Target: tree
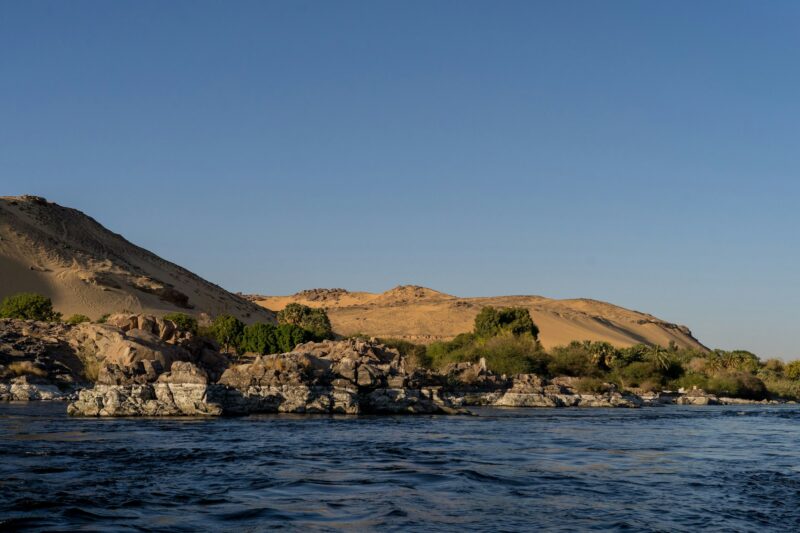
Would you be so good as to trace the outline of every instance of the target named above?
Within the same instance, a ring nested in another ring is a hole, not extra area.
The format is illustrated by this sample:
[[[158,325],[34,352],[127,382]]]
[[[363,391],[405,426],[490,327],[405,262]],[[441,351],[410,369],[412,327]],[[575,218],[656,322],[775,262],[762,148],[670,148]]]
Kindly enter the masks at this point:
[[[13,318],[27,320],[56,321],[61,319],[61,314],[53,310],[51,299],[41,295],[33,293],[19,293],[14,295],[7,297],[0,304],[0,318]]]
[[[280,324],[276,329],[276,335],[279,351],[283,353],[290,352],[299,344],[312,340],[310,332],[300,327],[293,324]]]
[[[281,351],[278,341],[276,327],[271,324],[257,323],[244,327],[242,342],[241,344],[244,351],[256,353],[264,355],[267,354],[277,353]]]
[[[332,326],[325,310],[321,308],[314,308],[296,303],[289,303],[283,310],[278,313],[278,320],[279,324],[285,324],[294,325],[304,329],[311,333],[315,340],[321,340],[333,338]]]
[[[536,339],[538,339],[539,330],[531,318],[529,310],[521,307],[516,307],[496,308],[489,306],[482,309],[475,319],[474,326],[474,331],[475,335],[481,338],[490,338],[498,335],[502,333],[510,333],[514,335],[530,334]]]
[[[190,332],[196,335],[198,332],[198,323],[196,318],[184,313],[177,312],[164,315],[163,319],[173,322],[178,329]]]
[[[231,347],[239,349],[244,329],[244,324],[235,317],[231,315],[224,314],[216,317],[213,322],[211,329],[212,333],[218,342],[223,346],[226,351],[229,351]]]

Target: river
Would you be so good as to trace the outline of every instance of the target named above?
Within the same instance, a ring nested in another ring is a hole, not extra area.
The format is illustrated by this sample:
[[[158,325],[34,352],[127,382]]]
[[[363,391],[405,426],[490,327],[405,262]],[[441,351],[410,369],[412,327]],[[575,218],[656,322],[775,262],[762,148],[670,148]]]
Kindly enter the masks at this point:
[[[277,526],[306,530],[395,530],[444,531],[595,530],[672,531],[676,530],[783,531],[800,529],[800,406],[682,407],[631,409],[479,409],[476,416],[315,416],[275,415],[206,419],[70,419],[62,403],[33,402],[29,404],[0,404],[0,529],[65,530],[259,531]]]

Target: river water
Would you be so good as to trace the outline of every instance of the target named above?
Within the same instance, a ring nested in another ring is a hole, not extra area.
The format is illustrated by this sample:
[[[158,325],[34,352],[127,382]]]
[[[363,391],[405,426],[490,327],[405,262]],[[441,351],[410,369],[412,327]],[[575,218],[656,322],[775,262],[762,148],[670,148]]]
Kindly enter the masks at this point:
[[[800,406],[673,407],[637,409],[481,409],[476,416],[341,417],[277,415],[211,419],[70,419],[64,415],[64,403],[0,404],[0,529],[65,530],[259,531],[278,526],[306,530],[547,530],[560,531],[621,529],[650,531],[702,530],[737,531],[800,531]]]

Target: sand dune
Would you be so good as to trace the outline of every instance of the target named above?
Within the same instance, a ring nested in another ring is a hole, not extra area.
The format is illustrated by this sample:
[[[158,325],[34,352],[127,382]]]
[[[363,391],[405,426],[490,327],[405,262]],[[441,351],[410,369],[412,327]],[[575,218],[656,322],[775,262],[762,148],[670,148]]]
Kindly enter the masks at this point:
[[[540,339],[546,348],[569,343],[573,340],[607,341],[617,346],[628,346],[639,343],[667,345],[672,341],[682,347],[705,348],[692,334],[688,328],[661,320],[651,315],[626,309],[607,303],[588,299],[556,300],[538,296],[509,296],[478,298],[461,298],[418,286],[400,286],[383,293],[349,292],[343,289],[316,289],[304,291],[290,296],[248,296],[251,300],[276,312],[292,302],[327,308],[334,330],[341,334],[348,335],[359,333],[386,338],[400,338],[421,343],[450,339],[459,333],[470,331],[475,317],[483,306],[519,306],[528,308],[541,331]]]
[[[55,308],[66,316],[79,312],[95,319],[103,314],[124,311],[161,314],[178,310],[195,315],[229,313],[248,321],[274,321],[273,313],[223,289],[174,264],[167,261],[127,241],[123,237],[108,230],[91,218],[77,210],[66,208],[37,197],[0,197],[0,298],[17,292],[30,291],[44,294],[52,299]]]

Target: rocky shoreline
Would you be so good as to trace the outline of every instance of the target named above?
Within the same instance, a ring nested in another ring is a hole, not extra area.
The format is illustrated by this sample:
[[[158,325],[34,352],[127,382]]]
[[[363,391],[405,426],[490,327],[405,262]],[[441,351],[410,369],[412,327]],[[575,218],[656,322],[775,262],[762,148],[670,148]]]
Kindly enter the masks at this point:
[[[471,406],[522,407],[581,407],[632,408],[667,405],[736,405],[766,402],[717,397],[698,390],[681,393],[638,394],[617,391],[613,385],[604,383],[602,392],[581,393],[578,378],[544,379],[535,375],[498,376],[487,369],[484,362],[454,364],[439,372],[415,367],[397,351],[375,342],[353,339],[301,344],[290,353],[232,359],[206,340],[180,330],[169,321],[141,315],[113,315],[106,324],[56,325],[28,321],[0,320],[0,354],[6,377],[0,381],[0,401],[65,400],[70,416],[214,416],[265,413],[374,414],[468,414]],[[22,371],[21,375],[8,377],[9,369]]]

